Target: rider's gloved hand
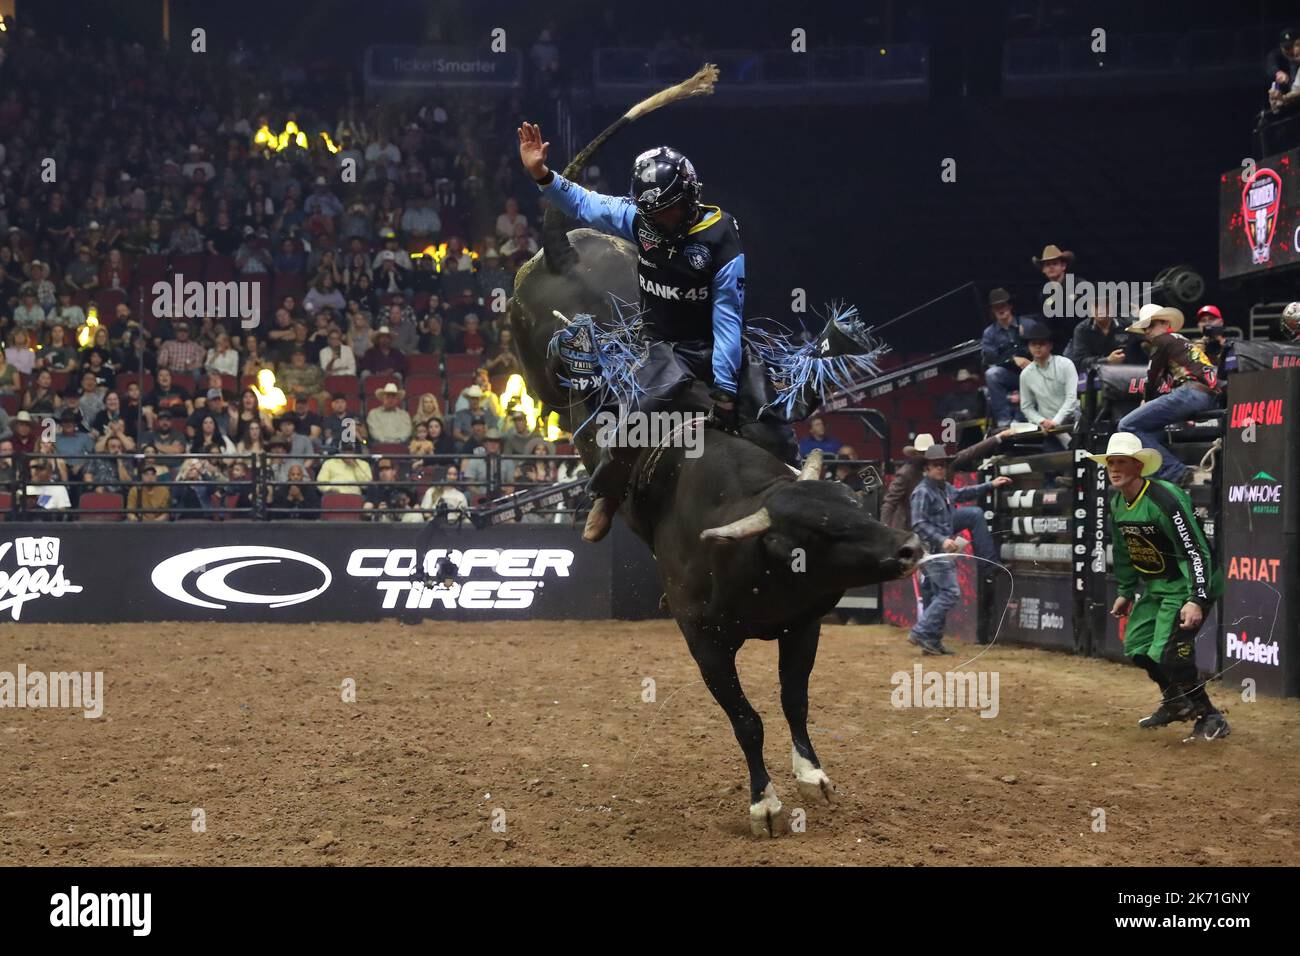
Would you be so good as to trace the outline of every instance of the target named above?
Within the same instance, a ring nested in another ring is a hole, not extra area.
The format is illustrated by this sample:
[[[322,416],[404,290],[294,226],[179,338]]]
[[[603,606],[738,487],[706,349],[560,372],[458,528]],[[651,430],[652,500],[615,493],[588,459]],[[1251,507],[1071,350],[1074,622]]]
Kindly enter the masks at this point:
[[[737,432],[739,425],[735,394],[716,389],[710,393],[713,403],[707,422],[708,425],[730,432]]]

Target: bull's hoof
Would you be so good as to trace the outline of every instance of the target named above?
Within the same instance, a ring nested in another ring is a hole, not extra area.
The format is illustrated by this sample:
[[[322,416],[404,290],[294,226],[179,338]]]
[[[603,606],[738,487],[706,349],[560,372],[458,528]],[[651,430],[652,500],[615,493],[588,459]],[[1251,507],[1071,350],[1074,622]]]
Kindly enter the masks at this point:
[[[751,834],[756,837],[779,837],[789,831],[789,814],[780,801],[771,783],[764,790],[762,799],[752,804],[749,809]]]
[[[834,804],[835,789],[834,784],[822,769],[814,766],[810,761],[800,756],[795,749],[792,759],[797,788],[802,799],[806,802],[816,804],[821,803]]]

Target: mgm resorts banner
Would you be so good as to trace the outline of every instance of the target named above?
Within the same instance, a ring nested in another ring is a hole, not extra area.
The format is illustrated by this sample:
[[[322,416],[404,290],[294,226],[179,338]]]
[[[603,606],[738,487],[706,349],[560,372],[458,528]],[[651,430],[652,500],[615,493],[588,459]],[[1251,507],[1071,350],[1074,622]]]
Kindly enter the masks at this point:
[[[173,522],[156,524],[96,523],[0,524],[0,621],[91,623],[177,620],[258,622],[372,621],[388,617],[435,620],[642,618],[656,616],[661,590],[653,558],[645,546],[617,521],[614,534],[598,545],[583,543],[576,528],[542,524],[506,525],[486,529],[439,532],[423,551],[416,551],[421,524],[320,522]],[[443,579],[427,587],[424,581],[435,576]]]
[[[517,51],[493,52],[487,49],[476,49],[442,46],[402,46],[384,45],[371,47],[366,50],[364,74],[367,87],[384,88],[475,87],[519,87],[522,75],[520,55]]]
[[[1228,425],[1225,436],[1221,544],[1219,556],[1225,579],[1220,632],[1221,663],[1224,681],[1236,685],[1249,677],[1262,694],[1300,697],[1300,643],[1295,598],[1300,591],[1300,515],[1294,496],[1300,473],[1300,368],[1286,368],[1271,372],[1228,379]]]

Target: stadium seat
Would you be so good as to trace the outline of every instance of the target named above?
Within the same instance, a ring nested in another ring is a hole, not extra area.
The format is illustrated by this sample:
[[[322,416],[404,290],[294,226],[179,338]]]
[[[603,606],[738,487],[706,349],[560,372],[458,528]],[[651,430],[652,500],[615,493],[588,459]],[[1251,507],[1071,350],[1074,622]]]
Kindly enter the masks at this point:
[[[70,372],[51,372],[51,381],[53,389],[59,393],[65,392],[68,387],[70,379]]]
[[[398,376],[391,374],[376,374],[367,377],[362,385],[362,392],[367,408],[375,404],[374,393],[390,383],[395,384],[400,388],[404,386]]]
[[[11,417],[17,413],[19,406],[19,399],[17,395],[0,395],[0,405]]]
[[[170,261],[171,271],[183,276],[186,282],[195,281],[203,282],[205,278],[207,258],[206,254],[188,254],[182,255],[178,254],[171,257]]]
[[[422,375],[408,375],[405,385],[409,399],[413,397],[418,401],[419,396],[428,393],[432,393],[441,399],[440,390],[440,381],[436,376]]]
[[[127,297],[124,291],[112,289],[103,289],[96,292],[95,297],[95,303],[101,323],[106,325],[110,324],[117,306],[127,302]]]
[[[149,294],[154,284],[165,279],[169,271],[167,254],[148,254],[140,257],[136,264],[134,279],[134,286]]]
[[[79,504],[79,509],[82,513],[81,520],[88,521],[123,521],[125,515],[108,513],[99,514],[95,512],[104,512],[121,511],[124,507],[124,499],[121,494],[88,492],[82,495]]]
[[[448,377],[458,376],[462,377],[467,376],[472,379],[476,370],[485,362],[485,357],[481,355],[449,354],[445,356],[446,370]]]
[[[0,493],[0,521],[7,521],[13,505],[13,495],[7,492]]]
[[[183,389],[192,396],[195,395],[197,387],[197,378],[194,373],[184,372],[172,372],[172,378],[173,386]]]
[[[327,493],[322,496],[322,520],[344,521],[360,519],[364,500],[364,496],[356,494]]]
[[[153,391],[154,383],[152,374],[148,372],[142,373],[129,372],[119,374],[116,378],[116,390],[120,395],[125,396],[129,384],[137,381],[140,385],[142,398]]]
[[[219,255],[208,255],[206,265],[205,281],[216,281],[223,282],[235,280],[237,275],[233,258]]]
[[[441,363],[441,356],[434,354],[426,354],[421,353],[407,355],[408,375],[430,375],[435,376],[439,374]]]
[[[274,279],[272,287],[272,308],[278,308],[281,301],[287,296],[293,296],[301,305],[301,300],[306,291],[307,285],[306,280],[302,275],[277,274]]]
[[[359,377],[350,375],[331,375],[324,378],[324,389],[330,393],[340,392],[350,397],[356,397],[359,392]]]
[[[399,442],[394,442],[390,443],[379,443],[371,444],[369,450],[372,455],[403,455],[408,453],[409,449],[406,444]]]

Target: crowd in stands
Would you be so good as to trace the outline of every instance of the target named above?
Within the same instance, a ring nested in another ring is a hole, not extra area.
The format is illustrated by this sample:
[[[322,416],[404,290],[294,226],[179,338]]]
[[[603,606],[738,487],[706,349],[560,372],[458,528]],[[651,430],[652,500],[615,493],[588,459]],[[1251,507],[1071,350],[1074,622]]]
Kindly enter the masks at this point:
[[[286,88],[283,77],[241,47],[214,68],[107,39],[81,51],[23,30],[0,34],[0,479],[28,511],[75,507],[82,494],[119,495],[133,520],[232,515],[263,506],[274,516],[314,517],[324,494],[359,494],[367,512],[422,507],[421,521],[442,501],[462,510],[488,494],[566,476],[570,466],[494,455],[555,456],[558,446],[499,396],[517,363],[503,316],[517,271],[538,249],[537,191],[521,176],[511,140],[522,109],[517,99],[475,93],[410,108],[362,108],[326,85]],[[263,306],[256,328],[216,308],[160,309],[155,284],[188,281],[242,284]],[[278,410],[258,378],[269,370],[286,401]],[[534,52],[548,65],[544,42]]]

